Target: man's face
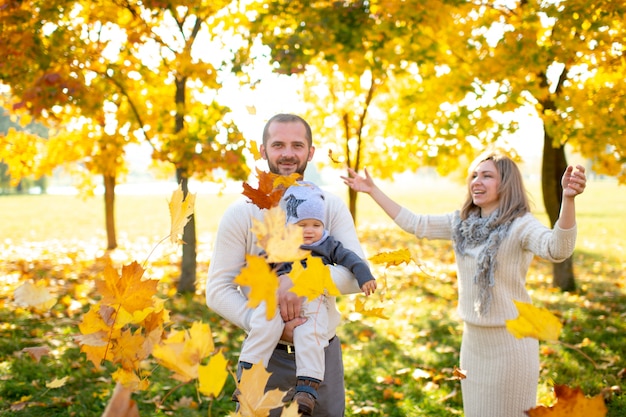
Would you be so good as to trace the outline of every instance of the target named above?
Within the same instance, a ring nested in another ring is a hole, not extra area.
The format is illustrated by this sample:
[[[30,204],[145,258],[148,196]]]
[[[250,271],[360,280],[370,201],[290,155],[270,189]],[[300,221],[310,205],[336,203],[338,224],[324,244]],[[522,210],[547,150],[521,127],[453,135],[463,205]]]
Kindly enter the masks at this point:
[[[307,140],[305,126],[299,122],[273,122],[268,129],[269,137],[265,145],[260,145],[260,151],[264,158],[267,160],[270,172],[281,175],[287,176],[293,173],[303,174],[308,162],[312,159],[315,149],[314,147],[310,147]]]

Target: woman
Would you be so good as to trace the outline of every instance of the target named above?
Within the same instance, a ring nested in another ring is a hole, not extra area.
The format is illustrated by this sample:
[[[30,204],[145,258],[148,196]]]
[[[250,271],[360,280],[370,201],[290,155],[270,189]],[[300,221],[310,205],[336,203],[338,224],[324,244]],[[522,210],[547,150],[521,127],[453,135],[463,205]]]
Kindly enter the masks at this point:
[[[378,188],[366,170],[364,177],[349,169],[349,177],[341,177],[353,190],[368,193],[397,225],[420,238],[435,239],[447,239],[453,242],[458,272],[458,313],[465,323],[459,364],[468,376],[461,381],[465,417],[526,417],[525,411],[535,407],[539,372],[539,341],[532,338],[517,339],[506,330],[505,320],[517,318],[517,310],[512,300],[530,303],[530,297],[525,288],[525,278],[534,254],[553,262],[562,262],[573,254],[576,238],[575,197],[584,191],[586,182],[583,166],[567,167],[562,178],[563,196],[560,215],[553,229],[546,227],[531,214],[527,195],[519,168],[509,157],[492,151],[480,157],[473,163],[468,176],[468,196],[460,211],[442,215],[418,215],[399,205]]]

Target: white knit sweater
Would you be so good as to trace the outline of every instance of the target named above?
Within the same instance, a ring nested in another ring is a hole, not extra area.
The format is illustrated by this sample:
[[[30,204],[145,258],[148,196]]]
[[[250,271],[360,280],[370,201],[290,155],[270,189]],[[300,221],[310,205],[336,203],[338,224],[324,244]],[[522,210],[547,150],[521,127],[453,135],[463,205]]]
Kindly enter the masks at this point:
[[[242,198],[226,210],[220,223],[214,244],[214,250],[211,258],[206,289],[206,300],[208,307],[230,322],[249,332],[252,309],[247,306],[247,288],[241,288],[233,281],[244,266],[246,254],[258,255],[262,250],[257,244],[256,236],[251,231],[253,217],[262,221],[264,212],[255,205]],[[352,218],[346,206],[338,196],[324,192],[326,204],[326,217],[325,226],[333,236],[347,248],[364,258],[364,254],[358,239]],[[357,281],[349,270],[342,266],[329,266],[333,280],[342,294],[348,294],[361,292]],[[332,333],[326,339],[332,338],[336,327],[340,322],[341,316],[336,307],[334,297],[329,297],[329,328]]]
[[[495,285],[492,289],[492,300],[489,313],[482,317],[478,315],[474,309],[474,302],[480,289],[473,282],[477,266],[476,259],[481,247],[473,248],[464,256],[456,254],[458,273],[458,311],[461,319],[470,324],[481,326],[504,326],[506,320],[516,318],[518,314],[513,300],[530,303],[530,297],[525,287],[527,274],[532,258],[536,255],[552,262],[562,262],[573,253],[577,231],[576,226],[565,231],[557,226],[552,229],[545,226],[531,214],[527,213],[512,223],[508,234],[499,247],[497,255],[497,269],[495,273]],[[458,216],[458,212],[441,215],[417,215],[403,207],[399,214],[394,220],[402,229],[420,238],[453,240],[452,228],[454,216]]]

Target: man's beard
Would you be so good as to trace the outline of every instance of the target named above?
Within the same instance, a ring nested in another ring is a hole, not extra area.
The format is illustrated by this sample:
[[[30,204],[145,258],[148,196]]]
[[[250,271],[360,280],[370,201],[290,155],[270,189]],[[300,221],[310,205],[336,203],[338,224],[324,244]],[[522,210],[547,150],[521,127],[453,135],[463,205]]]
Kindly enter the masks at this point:
[[[280,175],[285,175],[279,171],[279,167],[281,163],[289,163],[296,164],[297,168],[294,172],[302,176],[303,175],[307,165],[306,161],[304,164],[300,164],[298,159],[290,158],[280,158],[275,165],[271,163],[269,159],[267,159],[270,172]]]

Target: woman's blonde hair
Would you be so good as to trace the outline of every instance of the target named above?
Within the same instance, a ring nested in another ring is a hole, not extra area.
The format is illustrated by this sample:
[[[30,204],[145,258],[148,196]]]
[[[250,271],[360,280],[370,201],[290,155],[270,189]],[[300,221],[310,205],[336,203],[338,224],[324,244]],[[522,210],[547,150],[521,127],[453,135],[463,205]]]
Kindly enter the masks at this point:
[[[462,220],[467,219],[470,213],[480,209],[473,202],[470,188],[474,172],[480,163],[490,160],[494,163],[497,172],[500,177],[500,182],[499,189],[497,190],[499,198],[499,214],[496,224],[502,224],[521,216],[531,211],[527,191],[524,185],[521,173],[518,166],[510,157],[499,151],[489,151],[476,158],[470,167],[467,179],[468,194],[460,212],[460,216]]]

